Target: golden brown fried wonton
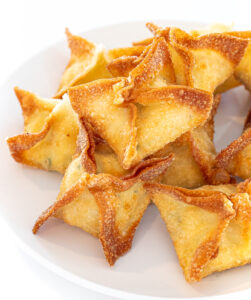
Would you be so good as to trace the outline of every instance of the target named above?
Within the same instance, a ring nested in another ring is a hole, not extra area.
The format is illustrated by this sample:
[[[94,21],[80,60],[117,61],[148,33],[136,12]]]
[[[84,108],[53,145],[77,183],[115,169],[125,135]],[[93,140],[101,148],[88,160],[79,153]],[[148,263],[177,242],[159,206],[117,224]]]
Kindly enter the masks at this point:
[[[146,26],[153,32],[155,36],[161,36],[165,38],[168,44],[171,57],[175,71],[176,79],[177,83],[213,92],[217,87],[224,82],[234,73],[235,69],[240,62],[245,52],[248,42],[244,39],[239,38],[229,34],[214,33],[196,37],[190,35],[178,28],[160,28],[153,24],[149,23]]]
[[[161,149],[167,144],[171,142],[184,133],[200,125],[208,118],[212,104],[212,98],[209,93],[187,87],[170,85],[166,87],[159,88],[143,91],[131,102],[120,105],[114,104],[118,95],[117,88],[118,84],[123,83],[125,78],[117,78],[100,80],[69,89],[69,95],[73,108],[78,114],[80,118],[85,118],[92,126],[95,133],[108,142],[110,146],[118,156],[119,161],[123,168],[128,169],[150,155]]]
[[[190,188],[195,188],[207,184],[216,184],[229,183],[230,177],[228,173],[223,169],[215,167],[215,162],[216,152],[213,141],[214,129],[214,118],[220,99],[220,95],[216,95],[214,99],[214,106],[211,112],[210,116],[205,124],[184,134],[173,142],[169,144],[163,149],[153,155],[153,157],[164,157],[171,153],[173,153],[175,157],[174,161],[166,171],[160,178],[160,182],[164,184]]]
[[[72,35],[67,28],[66,33],[68,41],[68,45],[71,51],[71,57],[69,62],[62,76],[60,84],[57,92],[54,98],[61,98],[64,93],[66,93],[69,87],[74,86],[94,80],[101,78],[108,78],[112,76],[107,69],[106,66],[108,62],[108,58],[105,50],[102,45],[97,45],[84,39],[83,37]]]
[[[238,176],[244,179],[251,177],[251,110],[247,117],[242,135],[234,141],[219,153],[216,158],[216,166],[226,169],[229,173],[233,175]]]
[[[72,109],[67,95],[62,101],[53,99],[42,99],[31,93],[17,88],[15,88],[15,91],[23,111],[24,121],[24,133],[7,139],[7,141],[12,156],[17,162],[44,169],[57,171],[63,173],[71,161],[72,157],[76,150],[76,142],[79,129],[78,120],[76,113]]]
[[[198,281],[209,274],[235,267],[251,262],[251,218],[250,179],[247,182],[235,185],[204,186],[196,190],[189,190],[181,188],[156,184],[145,184],[145,188],[150,192],[153,200],[160,212],[173,241],[178,257],[186,279],[189,282]]]
[[[160,175],[169,165],[173,159],[172,155],[163,159],[151,159],[142,163],[134,169],[131,173],[120,179],[117,177],[102,172],[96,175],[87,173],[90,171],[90,162],[87,161],[87,153],[90,149],[90,144],[82,139],[83,150],[80,156],[75,158],[69,166],[63,179],[57,201],[40,216],[32,229],[35,234],[39,228],[49,217],[54,216],[63,220],[68,224],[82,228],[85,231],[99,238],[102,244],[105,255],[110,265],[113,265],[118,257],[122,255],[130,249],[136,228],[140,221],[146,208],[149,204],[150,200],[149,196],[143,187],[143,182],[151,180]],[[92,160],[92,154],[89,152],[89,160]]]

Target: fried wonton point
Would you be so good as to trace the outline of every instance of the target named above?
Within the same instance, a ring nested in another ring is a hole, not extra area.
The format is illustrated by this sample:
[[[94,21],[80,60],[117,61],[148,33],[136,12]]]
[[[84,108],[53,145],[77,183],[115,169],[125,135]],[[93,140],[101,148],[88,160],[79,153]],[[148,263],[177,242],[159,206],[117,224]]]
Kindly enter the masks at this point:
[[[164,37],[167,42],[175,72],[177,83],[213,92],[218,86],[224,82],[234,73],[235,69],[243,58],[246,49],[248,45],[248,41],[230,34],[220,33],[211,33],[200,36],[193,36],[178,28],[161,28],[148,22],[147,26],[156,37]]]
[[[76,149],[76,142],[79,129],[77,114],[72,110],[68,96],[66,94],[63,100],[45,99],[39,98],[35,95],[29,92],[15,88],[15,91],[21,105],[23,111],[24,121],[24,133],[7,139],[7,142],[12,156],[17,162],[46,170],[51,170],[63,173],[71,161]]]
[[[74,86],[94,80],[101,78],[108,78],[112,76],[106,67],[108,62],[108,57],[106,52],[102,45],[98,45],[94,44],[79,36],[72,35],[68,29],[66,29],[66,34],[68,41],[68,45],[71,51],[71,57],[69,62],[62,76],[60,84],[57,92],[54,98],[61,98],[64,93],[66,93],[69,87]]]
[[[80,156],[76,157],[69,166],[65,174],[57,201],[40,216],[34,225],[33,232],[36,233],[40,227],[49,217],[54,216],[63,220],[71,225],[79,227],[91,234],[99,238],[102,244],[106,258],[110,265],[113,265],[118,257],[122,255],[130,249],[136,228],[140,221],[146,208],[149,204],[150,200],[149,196],[143,187],[143,182],[152,180],[156,177],[163,173],[173,160],[173,154],[163,159],[151,159],[140,164],[127,175],[122,178],[115,177],[109,174],[102,173],[89,175],[86,171],[86,165],[83,161],[81,156],[86,154],[87,148],[91,148],[89,143],[83,143],[84,147]]]
[[[145,187],[151,194],[152,199],[158,208],[166,224],[168,230],[172,238],[180,263],[185,275],[186,281],[191,282],[198,281],[202,278],[214,272],[220,271],[245,264],[251,262],[251,245],[250,241],[251,231],[251,212],[250,189],[250,179],[247,182],[236,185],[205,186],[195,190],[189,190],[181,188],[161,185],[157,184],[145,184]]]

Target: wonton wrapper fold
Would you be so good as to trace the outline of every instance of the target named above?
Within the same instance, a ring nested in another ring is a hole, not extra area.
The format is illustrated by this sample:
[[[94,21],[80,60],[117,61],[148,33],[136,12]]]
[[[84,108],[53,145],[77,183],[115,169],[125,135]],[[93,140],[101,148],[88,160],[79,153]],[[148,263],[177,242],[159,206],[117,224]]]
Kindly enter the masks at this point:
[[[24,118],[24,129],[25,133],[12,137],[8,138],[7,141],[12,157],[18,162],[35,167],[47,170],[54,170],[63,173],[71,161],[76,151],[76,142],[79,129],[78,117],[72,109],[68,97],[65,97],[62,101],[51,99],[42,99],[29,92],[16,88],[15,91],[22,107]]]
[[[183,271],[188,282],[198,281],[202,278],[212,273],[235,267],[251,262],[251,213],[250,190],[250,179],[244,183],[237,185],[232,185],[204,186],[196,190],[187,190],[182,188],[167,186],[156,184],[145,184],[145,188],[151,193],[153,201],[157,206],[166,224],[168,230],[171,236]]]
[[[248,45],[248,41],[242,38],[237,37],[230,34],[220,33],[213,33],[201,36],[195,37],[177,28],[165,28],[163,29],[151,23],[147,23],[147,27],[151,30],[156,37],[164,37],[167,41],[173,64],[175,71],[176,79],[177,83],[212,92],[221,84],[223,83],[234,73],[235,69],[243,58],[245,51]]]
[[[79,36],[72,35],[68,29],[66,29],[66,34],[68,41],[68,45],[71,51],[71,55],[70,60],[62,76],[60,84],[57,92],[54,98],[61,98],[64,93],[66,93],[69,87],[92,81],[101,78],[108,78],[112,76],[106,67],[108,62],[108,57],[106,52],[103,46],[94,44]]]
[[[85,168],[81,162],[81,155],[70,164],[65,174],[57,201],[40,216],[32,229],[35,234],[39,228],[49,217],[54,216],[64,220],[67,223],[79,227],[100,239],[104,250],[105,255],[110,265],[113,265],[118,257],[122,255],[130,249],[136,228],[142,217],[145,210],[149,204],[150,200],[149,196],[143,188],[143,182],[152,180],[165,171],[173,159],[173,155],[160,159],[151,159],[140,164],[129,174],[123,178],[119,178],[111,175],[102,173],[95,175],[91,175],[86,172]]]
[[[135,165],[143,159],[161,149],[167,144],[171,142],[184,133],[200,125],[208,118],[212,104],[212,97],[209,93],[183,86],[170,86],[140,92],[132,102],[119,105],[113,104],[117,96],[117,86],[125,80],[122,78],[100,80],[90,83],[69,89],[69,95],[72,106],[78,114],[80,118],[85,118],[91,125],[95,133],[108,142],[110,146],[118,156],[119,161],[123,168],[128,169]]]
[[[153,157],[161,157],[166,156],[171,153],[173,153],[175,157],[174,161],[171,165],[161,177],[160,182],[164,184],[190,188],[196,188],[206,184],[217,184],[228,183],[232,180],[227,172],[221,168],[215,167],[215,162],[216,152],[213,141],[214,131],[214,118],[220,99],[220,95],[216,95],[214,98],[214,103],[209,117],[205,124],[184,134],[173,142],[169,144],[163,149],[153,155]]]

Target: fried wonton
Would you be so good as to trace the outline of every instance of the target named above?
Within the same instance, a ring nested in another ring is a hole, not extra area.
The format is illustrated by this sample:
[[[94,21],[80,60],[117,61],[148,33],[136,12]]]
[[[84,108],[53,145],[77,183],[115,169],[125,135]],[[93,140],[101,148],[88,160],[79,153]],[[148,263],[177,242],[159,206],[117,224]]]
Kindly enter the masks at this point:
[[[141,55],[145,48],[144,46],[131,46],[133,47],[115,48],[108,50],[108,54],[109,60],[118,59],[116,58],[125,57],[129,57],[134,56],[132,57],[137,57]]]
[[[149,88],[157,88],[165,86],[169,84],[173,84],[176,82],[174,70],[167,44],[164,38],[160,37],[161,38],[155,38],[150,46],[145,48],[141,56],[133,61],[128,60],[126,64],[123,61],[123,68],[119,64],[116,71],[118,76],[125,76],[131,67],[132,68],[128,74],[128,78],[122,82],[118,84],[117,93],[118,91],[118,96],[115,103],[119,104],[125,101],[129,101],[136,96],[140,91],[145,90]],[[115,75],[114,70],[115,65],[108,65],[108,69]],[[130,63],[127,65],[128,61]]]
[[[126,102],[120,105],[115,104],[118,96],[117,88],[124,83],[125,78],[116,78],[114,79],[106,79],[100,80],[69,89],[69,95],[72,106],[78,114],[80,118],[85,118],[92,126],[95,133],[105,140],[118,156],[119,162],[124,169],[128,169],[135,165],[143,159],[163,148],[167,144],[173,141],[184,133],[202,124],[208,118],[212,105],[212,98],[210,93],[183,86],[176,86],[170,85],[165,87],[146,90],[138,93],[135,99],[130,98],[130,102]]]
[[[226,35],[235,36],[233,37],[241,38],[247,41],[248,42],[248,46],[247,47],[244,55],[236,69],[234,73],[235,78],[243,84],[250,92],[251,90],[251,72],[250,68],[251,60],[251,31],[240,31],[238,32],[227,32]]]
[[[175,155],[175,160],[159,179],[161,183],[171,185],[189,188],[195,188],[207,184],[216,184],[229,183],[230,177],[228,173],[223,169],[215,167],[216,150],[213,142],[214,130],[214,118],[220,99],[220,95],[215,95],[213,108],[211,111],[210,116],[205,124],[191,131],[184,134],[176,140],[168,145],[163,149],[153,155],[153,157],[161,157],[166,156],[171,153]]]
[[[241,136],[224,149],[217,155],[216,160],[216,166],[226,169],[229,173],[233,175],[238,176],[244,179],[251,177],[251,112],[250,110],[244,126],[244,130]]]
[[[24,133],[7,139],[7,141],[12,156],[17,162],[43,169],[57,171],[63,173],[71,161],[72,160],[72,156],[76,151],[76,142],[79,129],[77,114],[72,109],[68,96],[66,94],[63,100],[49,99],[43,99],[30,92],[15,88],[15,91],[21,106],[24,118]]]
[[[116,259],[128,251],[131,247],[135,231],[150,201],[150,197],[143,187],[143,182],[152,180],[166,170],[173,159],[172,155],[163,159],[151,159],[140,164],[127,175],[121,178],[102,172],[102,166],[97,174],[89,174],[89,172],[94,170],[87,158],[92,161],[93,153],[86,154],[91,148],[90,144],[82,139],[83,148],[80,156],[76,157],[69,166],[63,179],[57,201],[40,216],[32,229],[35,234],[39,228],[49,217],[53,216],[63,220],[68,224],[79,227],[85,231],[100,239],[103,247],[106,258],[110,265],[114,264]]]
[[[234,73],[234,77],[230,78],[232,79],[228,81],[228,89],[237,86],[238,82],[240,82],[244,84],[247,89],[251,90],[251,75],[250,66],[249,68],[251,61],[251,31],[241,31],[237,32],[228,30],[225,31],[226,35],[228,35],[244,39],[248,42],[248,46],[247,47],[244,55],[237,67]],[[226,90],[227,86],[225,86]]]
[[[177,28],[161,28],[148,22],[147,27],[152,31],[155,36],[161,36],[165,38],[168,44],[171,57],[175,71],[176,79],[177,83],[213,92],[219,85],[223,83],[234,73],[235,69],[240,62],[246,50],[248,43],[245,39],[234,36],[230,34],[213,33],[201,36],[195,37]]]
[[[247,263],[251,262],[251,205],[250,192],[251,184],[249,179],[247,181],[238,185],[233,185],[204,186],[196,190],[187,190],[187,189],[157,184],[145,184],[145,188],[151,193],[151,198],[158,208],[170,234],[174,244],[179,261],[184,273],[186,280],[190,282],[198,281],[212,273],[243,265]]]
[[[112,76],[106,67],[108,61],[108,57],[106,51],[102,45],[97,45],[79,36],[72,35],[67,28],[66,33],[68,41],[68,45],[71,51],[71,55],[70,60],[62,76],[60,84],[57,92],[54,98],[61,98],[64,93],[66,93],[69,87],[74,86],[94,80],[101,78],[108,78]]]

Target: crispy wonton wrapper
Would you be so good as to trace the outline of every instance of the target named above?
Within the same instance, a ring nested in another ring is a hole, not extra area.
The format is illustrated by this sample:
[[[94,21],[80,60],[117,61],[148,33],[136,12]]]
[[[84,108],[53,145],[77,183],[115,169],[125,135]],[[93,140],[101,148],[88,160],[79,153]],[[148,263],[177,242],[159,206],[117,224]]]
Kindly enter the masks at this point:
[[[79,129],[78,121],[78,117],[71,107],[71,105],[67,95],[66,94],[63,100],[49,99],[43,99],[30,92],[15,88],[15,92],[22,108],[24,119],[24,133],[7,139],[7,142],[12,156],[17,162],[46,170],[51,170],[63,173],[71,161],[73,155],[76,151],[76,142]]]
[[[112,76],[106,67],[108,61],[108,57],[106,52],[103,46],[94,44],[79,36],[73,35],[66,28],[66,33],[68,41],[68,45],[71,51],[71,57],[69,62],[62,76],[60,84],[57,92],[54,98],[61,98],[64,93],[66,93],[69,87],[92,81],[101,78],[108,78]]]
[[[122,95],[125,98],[132,97],[131,92],[137,92],[141,89],[152,87],[158,87],[165,86],[171,83],[175,83],[176,81],[174,70],[167,44],[164,38],[160,37],[161,38],[155,38],[149,46],[144,48],[144,50],[139,57],[131,56],[127,56],[121,57],[110,62],[107,67],[113,76],[123,76],[128,78],[121,90]]]
[[[174,161],[166,171],[160,178],[160,182],[164,184],[190,188],[195,188],[207,184],[216,184],[229,183],[231,179],[228,173],[224,169],[215,167],[216,150],[213,142],[214,130],[214,116],[217,110],[218,105],[220,101],[220,95],[215,95],[213,108],[207,121],[204,125],[184,134],[176,140],[168,145],[163,149],[153,155],[153,157],[161,157],[166,156],[171,153],[173,153],[175,157]]]
[[[244,130],[241,136],[224,149],[217,155],[216,160],[216,166],[222,168],[226,169],[229,173],[233,175],[238,176],[244,179],[251,177],[251,112],[250,110],[244,126]]]
[[[145,160],[128,174],[122,178],[103,173],[101,169],[99,174],[94,175],[89,173],[95,171],[95,165],[93,165],[93,148],[90,131],[81,132],[80,142],[81,154],[72,161],[67,170],[63,179],[57,201],[40,216],[32,229],[35,234],[39,228],[49,217],[54,216],[63,220],[68,224],[82,228],[85,231],[100,239],[104,250],[105,255],[110,265],[113,265],[118,257],[122,255],[130,249],[136,228],[140,221],[150,201],[150,197],[143,187],[143,182],[152,180],[165,171],[173,159],[173,155],[170,155],[166,158]]]
[[[171,85],[164,87],[147,90],[137,93],[137,97],[120,105],[115,104],[118,94],[118,85],[124,85],[125,78],[116,78],[114,79],[106,79],[100,80],[69,89],[69,95],[72,106],[78,114],[80,118],[85,118],[92,126],[95,133],[108,142],[110,146],[118,156],[119,162],[124,169],[128,169],[135,165],[145,158],[161,149],[167,144],[173,141],[181,135],[205,122],[209,115],[212,105],[212,97],[209,93],[183,86],[175,86]]]
[[[161,28],[149,22],[146,26],[152,31],[155,36],[164,37],[167,41],[173,64],[175,70],[176,80],[177,83],[209,91],[214,92],[217,87],[225,82],[234,72],[242,58],[248,45],[248,41],[242,38],[230,34],[220,33],[212,33],[197,37],[190,35],[178,28]],[[149,39],[137,44],[142,46],[152,42]],[[227,88],[225,87],[221,91]]]
[[[149,191],[154,202],[158,208],[170,234],[172,239],[182,268],[186,279],[189,282],[198,281],[204,277],[212,273],[243,265],[247,263],[251,262],[251,221],[250,180],[238,185],[232,185],[204,186],[196,190],[189,190],[181,188],[156,184],[145,184],[145,188]]]

